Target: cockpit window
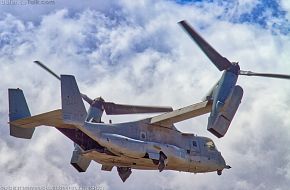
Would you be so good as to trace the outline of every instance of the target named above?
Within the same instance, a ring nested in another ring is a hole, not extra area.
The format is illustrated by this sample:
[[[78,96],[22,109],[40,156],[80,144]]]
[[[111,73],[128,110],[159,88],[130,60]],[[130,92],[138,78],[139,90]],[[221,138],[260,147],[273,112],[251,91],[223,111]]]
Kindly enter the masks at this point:
[[[209,150],[215,150],[215,146],[213,141],[211,140],[207,140],[205,143],[205,147]]]

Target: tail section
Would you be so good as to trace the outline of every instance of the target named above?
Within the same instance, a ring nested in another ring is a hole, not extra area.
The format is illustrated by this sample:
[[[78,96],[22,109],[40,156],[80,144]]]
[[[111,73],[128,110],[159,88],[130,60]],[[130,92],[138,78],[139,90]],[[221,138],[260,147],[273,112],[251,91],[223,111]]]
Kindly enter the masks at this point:
[[[9,121],[11,122],[19,119],[26,118],[30,117],[31,115],[26,101],[22,90],[20,89],[8,89],[9,103]],[[26,139],[31,139],[34,132],[35,128],[21,128],[16,126],[12,124],[10,124],[10,135],[16,137]]]
[[[83,124],[86,119],[87,113],[78,87],[74,76],[70,75],[61,75],[61,91],[62,105],[62,109],[63,119],[64,123],[76,125],[83,125]]]

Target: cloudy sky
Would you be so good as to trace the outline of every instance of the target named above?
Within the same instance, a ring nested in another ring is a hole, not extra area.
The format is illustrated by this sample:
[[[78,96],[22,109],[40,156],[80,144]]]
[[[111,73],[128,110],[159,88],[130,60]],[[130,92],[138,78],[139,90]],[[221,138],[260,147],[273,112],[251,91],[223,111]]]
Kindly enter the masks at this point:
[[[31,140],[23,140],[10,137],[8,125],[8,105],[7,88],[20,88],[24,90],[32,115],[60,108],[60,83],[31,62],[35,60],[41,60],[58,73],[75,75],[81,90],[91,97],[102,96],[105,100],[123,103],[168,105],[179,108],[201,100],[208,90],[219,78],[221,74],[210,62],[176,23],[184,18],[197,29],[217,50],[231,61],[239,61],[241,68],[247,70],[290,74],[290,4],[288,0],[234,0],[230,1],[214,0],[178,1],[146,0],[131,1],[127,0],[98,1],[54,0],[41,1],[37,4],[23,0],[0,0],[0,123],[0,186],[98,186],[107,189],[198,189],[254,189],[258,190],[269,189],[288,189],[290,185],[290,90],[289,81],[249,77],[240,77],[238,83],[245,89],[244,98],[236,116],[226,136],[219,140],[206,130],[207,116],[192,119],[176,125],[179,130],[210,137],[214,140],[228,163],[233,168],[224,172],[222,176],[218,176],[214,173],[202,174],[194,174],[169,171],[134,171],[125,184],[121,181],[115,169],[111,172],[100,171],[100,164],[92,163],[86,173],[79,173],[69,164],[74,145],[55,129],[46,127],[37,128]],[[104,117],[105,122],[111,119],[115,122],[136,119],[146,116],[132,116]]]

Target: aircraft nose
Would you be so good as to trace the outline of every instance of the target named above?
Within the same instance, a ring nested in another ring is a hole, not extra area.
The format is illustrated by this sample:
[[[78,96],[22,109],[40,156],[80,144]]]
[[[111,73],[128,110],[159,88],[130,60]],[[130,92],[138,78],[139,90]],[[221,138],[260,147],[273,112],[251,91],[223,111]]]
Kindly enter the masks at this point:
[[[225,160],[219,151],[219,156],[217,157],[219,157],[218,161],[219,159],[219,164],[221,167],[226,168],[227,166]]]

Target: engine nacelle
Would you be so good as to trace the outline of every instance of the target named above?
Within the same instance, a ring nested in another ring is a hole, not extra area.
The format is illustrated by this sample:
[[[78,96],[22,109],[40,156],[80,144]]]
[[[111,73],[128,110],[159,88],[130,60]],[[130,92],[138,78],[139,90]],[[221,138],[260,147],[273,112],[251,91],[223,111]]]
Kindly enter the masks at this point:
[[[208,119],[208,124],[207,129],[212,133],[219,138],[223,137],[226,133],[237,110],[241,102],[241,100],[243,96],[243,90],[239,85],[235,86],[233,91],[231,95],[228,99],[223,106],[221,110],[218,114],[214,115],[211,114],[209,118]]]

